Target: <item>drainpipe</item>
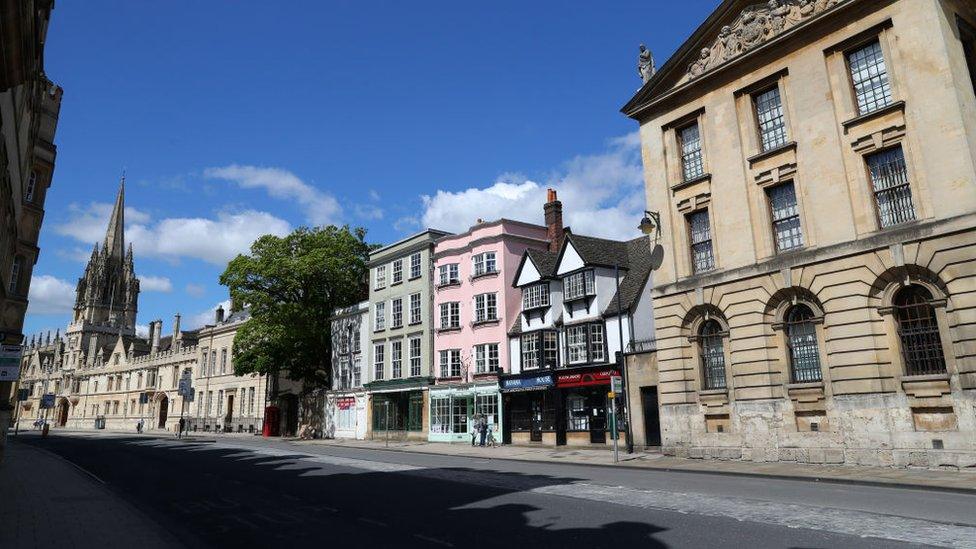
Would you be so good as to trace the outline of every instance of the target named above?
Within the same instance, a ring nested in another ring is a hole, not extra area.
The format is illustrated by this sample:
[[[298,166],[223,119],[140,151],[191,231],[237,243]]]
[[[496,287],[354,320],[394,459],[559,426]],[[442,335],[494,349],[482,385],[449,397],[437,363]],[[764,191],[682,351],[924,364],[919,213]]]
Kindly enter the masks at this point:
[[[615,274],[617,316],[619,347],[619,353],[620,369],[622,377],[622,382],[624,390],[622,397],[626,420],[626,429],[625,433],[627,452],[633,454],[633,446],[631,424],[632,420],[629,407],[629,388],[626,361],[624,354],[622,321],[623,319],[623,312],[621,307],[620,290],[620,279],[619,264],[615,263],[614,268]]]

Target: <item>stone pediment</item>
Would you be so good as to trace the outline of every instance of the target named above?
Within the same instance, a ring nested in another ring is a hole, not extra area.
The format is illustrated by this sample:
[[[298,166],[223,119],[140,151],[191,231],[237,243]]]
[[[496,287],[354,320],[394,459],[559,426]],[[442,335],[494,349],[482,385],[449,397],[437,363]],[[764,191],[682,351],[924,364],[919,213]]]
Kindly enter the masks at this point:
[[[712,69],[753,49],[814,17],[839,5],[854,0],[769,0],[768,2],[753,4],[745,7],[734,19],[722,26],[714,40],[699,50],[697,57],[686,69],[687,78],[694,79],[706,73]]]

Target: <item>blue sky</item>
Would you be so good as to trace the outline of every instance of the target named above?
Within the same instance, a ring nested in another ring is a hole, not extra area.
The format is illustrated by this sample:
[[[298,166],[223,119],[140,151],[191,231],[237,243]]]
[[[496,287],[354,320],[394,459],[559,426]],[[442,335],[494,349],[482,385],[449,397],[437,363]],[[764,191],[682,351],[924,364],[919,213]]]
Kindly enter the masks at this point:
[[[439,2],[211,1],[141,2],[79,0],[56,3],[46,51],[47,74],[65,90],[57,136],[58,160],[42,233],[25,334],[66,326],[74,288],[94,241],[101,239],[123,166],[127,171],[127,237],[135,246],[137,272],[143,279],[138,323],[163,318],[167,334],[175,311],[193,328],[227,295],[216,280],[225,263],[262,233],[284,233],[302,224],[345,223],[367,227],[370,241],[387,243],[425,226],[462,231],[480,218],[510,217],[540,223],[545,187],[556,186],[575,232],[614,237],[631,237],[644,205],[635,124],[617,112],[640,84],[636,71],[637,44],[646,42],[660,65],[718,4],[718,0],[671,2]]]

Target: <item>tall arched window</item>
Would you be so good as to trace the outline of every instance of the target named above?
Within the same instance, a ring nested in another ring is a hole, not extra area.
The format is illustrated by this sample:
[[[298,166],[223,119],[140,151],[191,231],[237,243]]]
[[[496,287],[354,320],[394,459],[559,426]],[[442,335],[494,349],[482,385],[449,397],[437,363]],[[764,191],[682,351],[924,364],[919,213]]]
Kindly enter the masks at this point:
[[[932,295],[926,288],[918,285],[909,285],[899,291],[894,298],[894,308],[906,371],[907,375],[916,375],[937,374],[946,372],[946,366],[935,308],[931,305]]]
[[[817,382],[822,380],[819,352],[815,325],[813,321],[814,315],[810,308],[803,304],[797,304],[789,309],[785,317],[785,326],[790,356],[791,375],[793,383]]]
[[[722,328],[716,320],[706,320],[699,330],[699,340],[703,377],[703,389],[708,390],[726,388],[726,378],[724,350]]]

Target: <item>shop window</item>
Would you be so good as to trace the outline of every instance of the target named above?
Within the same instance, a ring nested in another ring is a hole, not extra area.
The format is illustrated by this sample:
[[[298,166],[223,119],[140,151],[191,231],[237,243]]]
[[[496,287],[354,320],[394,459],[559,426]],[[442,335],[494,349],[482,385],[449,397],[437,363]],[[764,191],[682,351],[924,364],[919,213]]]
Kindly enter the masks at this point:
[[[787,313],[785,319],[785,326],[790,355],[791,376],[793,382],[797,383],[821,381],[822,377],[814,315],[809,307],[801,303],[792,307]]]
[[[848,53],[847,60],[859,114],[863,115],[885,107],[892,103],[892,92],[880,42],[875,41],[867,45]]]
[[[566,403],[567,413],[567,429],[570,431],[589,431],[589,420],[588,409],[586,405],[586,400],[583,396],[577,395],[568,396]]]
[[[450,433],[451,423],[450,425],[451,415],[451,398],[443,397],[445,398],[431,398],[431,407],[430,432],[437,433],[443,434]]]
[[[771,187],[766,191],[769,203],[775,243],[777,252],[782,252],[803,246],[803,238],[799,215],[799,211],[793,182],[787,182],[782,184]]]
[[[936,312],[932,304],[932,294],[920,285],[911,285],[899,290],[894,299],[894,307],[905,366],[907,375],[919,375],[938,374],[946,372],[946,366]]]
[[[703,387],[705,390],[726,389],[726,378],[724,348],[722,329],[718,322],[714,320],[706,320],[699,331],[699,349],[701,357],[701,364],[703,375]]]
[[[698,178],[704,175],[704,168],[700,130],[697,122],[683,128],[678,131],[679,146],[681,151],[681,162],[684,181],[690,181]]]
[[[754,95],[753,100],[758,127],[762,151],[769,151],[785,145],[787,141],[787,135],[780,92],[778,87],[774,87]]]
[[[468,409],[469,399],[455,399],[453,403],[453,412],[451,420],[452,432],[460,434],[468,432]]]
[[[712,239],[708,214],[708,210],[704,209],[690,214],[687,217],[690,237],[690,243],[693,273],[702,273],[713,269],[715,265],[712,243]]]
[[[870,155],[866,157],[872,183],[880,225],[884,228],[911,221],[916,218],[904,154],[901,145]]]

